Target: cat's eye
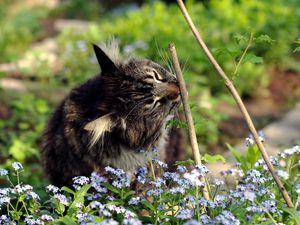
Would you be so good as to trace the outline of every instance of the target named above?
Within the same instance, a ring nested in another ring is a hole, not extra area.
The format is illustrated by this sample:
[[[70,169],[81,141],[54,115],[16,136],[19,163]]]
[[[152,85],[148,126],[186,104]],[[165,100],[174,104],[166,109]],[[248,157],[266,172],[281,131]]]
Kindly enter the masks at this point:
[[[167,79],[165,79],[155,70],[153,70],[153,72],[154,76],[157,81],[163,82]]]
[[[154,100],[153,99],[149,99],[145,101],[145,105],[146,104],[148,105],[153,104]]]
[[[151,68],[151,69],[152,70],[147,72],[148,77],[147,75],[144,79],[144,81],[148,81],[149,83],[149,81],[153,83],[153,79],[156,83],[161,83],[166,81],[167,80],[160,75],[162,74],[158,74],[160,73],[155,70],[156,69]]]

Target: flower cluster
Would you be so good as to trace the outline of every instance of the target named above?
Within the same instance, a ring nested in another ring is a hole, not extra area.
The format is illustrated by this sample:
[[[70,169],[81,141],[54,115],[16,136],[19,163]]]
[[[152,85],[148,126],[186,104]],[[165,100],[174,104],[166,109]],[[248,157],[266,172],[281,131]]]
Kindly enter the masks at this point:
[[[191,170],[182,165],[177,167],[176,172],[170,172],[164,163],[156,159],[152,163],[160,168],[160,176],[148,176],[148,168],[142,167],[135,172],[135,179],[131,178],[122,170],[106,166],[104,175],[94,172],[88,177],[81,176],[73,178],[73,188],[59,188],[51,184],[46,187],[46,191],[51,198],[42,204],[39,197],[34,191],[34,187],[19,182],[19,177],[17,184],[0,188],[0,210],[3,214],[0,218],[0,224],[46,224],[50,223],[57,224],[62,222],[73,221],[78,224],[98,224],[102,225],[117,224],[133,225],[148,224],[182,224],[186,225],[209,224],[254,224],[280,222],[293,221],[293,218],[282,208],[286,207],[284,202],[280,202],[281,197],[273,180],[270,176],[263,161],[259,159],[251,169],[241,171],[240,165],[227,171],[222,172],[223,178],[209,180],[207,176],[209,172],[204,165],[191,166]],[[300,177],[299,158],[300,148],[296,146],[285,150],[276,157],[271,157],[272,164],[276,167],[278,176],[290,185],[289,193],[293,195],[295,200],[300,198]],[[4,169],[0,169],[0,175],[8,180],[10,175],[18,176],[23,172],[23,166],[17,162],[12,165],[14,173]],[[205,184],[209,186],[210,199],[205,199],[202,195],[202,190]],[[234,183],[228,183],[228,177],[234,178]],[[135,191],[131,185],[139,187]],[[132,185],[131,179],[135,180]]]

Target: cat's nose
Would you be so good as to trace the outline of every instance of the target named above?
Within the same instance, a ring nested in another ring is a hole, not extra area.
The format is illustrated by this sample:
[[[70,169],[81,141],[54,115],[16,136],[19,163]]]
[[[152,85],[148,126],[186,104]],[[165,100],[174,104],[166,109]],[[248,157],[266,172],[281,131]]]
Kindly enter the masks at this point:
[[[179,86],[177,82],[171,83],[169,83],[166,88],[167,90],[167,97],[166,95],[167,99],[168,99],[172,101],[176,101],[176,102],[180,100],[180,90]]]
[[[173,82],[165,82],[156,84],[153,93],[154,95],[160,98],[175,102],[178,102],[180,99],[180,90],[177,81]]]

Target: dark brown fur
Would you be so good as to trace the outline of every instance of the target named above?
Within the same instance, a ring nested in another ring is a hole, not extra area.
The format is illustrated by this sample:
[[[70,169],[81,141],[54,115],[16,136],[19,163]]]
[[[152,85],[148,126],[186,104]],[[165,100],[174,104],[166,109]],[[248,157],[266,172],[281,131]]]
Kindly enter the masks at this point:
[[[165,152],[165,146],[163,142],[166,137],[166,119],[176,108],[179,102],[179,89],[175,77],[159,65],[149,60],[140,60],[132,59],[126,63],[111,60],[99,47],[94,46],[97,57],[102,70],[101,74],[72,90],[55,111],[50,120],[44,133],[42,148],[42,160],[45,171],[52,183],[58,186],[70,185],[73,177],[81,175],[89,176],[93,170],[99,170],[108,165],[121,168],[128,171],[134,170],[138,166],[144,165],[149,160],[143,151],[151,154],[154,148],[159,147],[161,152],[176,154],[174,150]],[[96,139],[95,143],[91,143],[92,138],[98,128],[103,126],[103,130],[97,131],[101,135]],[[175,146],[169,143],[169,148],[176,149],[179,145]],[[174,161],[172,156],[168,156],[169,161]],[[176,139],[171,142],[176,143]]]

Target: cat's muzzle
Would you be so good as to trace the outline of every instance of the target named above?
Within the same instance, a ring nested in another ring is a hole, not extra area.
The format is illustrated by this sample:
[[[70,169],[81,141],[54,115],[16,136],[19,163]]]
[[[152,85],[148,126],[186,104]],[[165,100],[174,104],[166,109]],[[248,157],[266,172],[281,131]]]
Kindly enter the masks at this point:
[[[175,83],[171,83],[167,84],[167,96],[166,96],[168,100],[172,101],[173,102],[178,103],[180,100],[180,89],[178,84],[177,82]]]

